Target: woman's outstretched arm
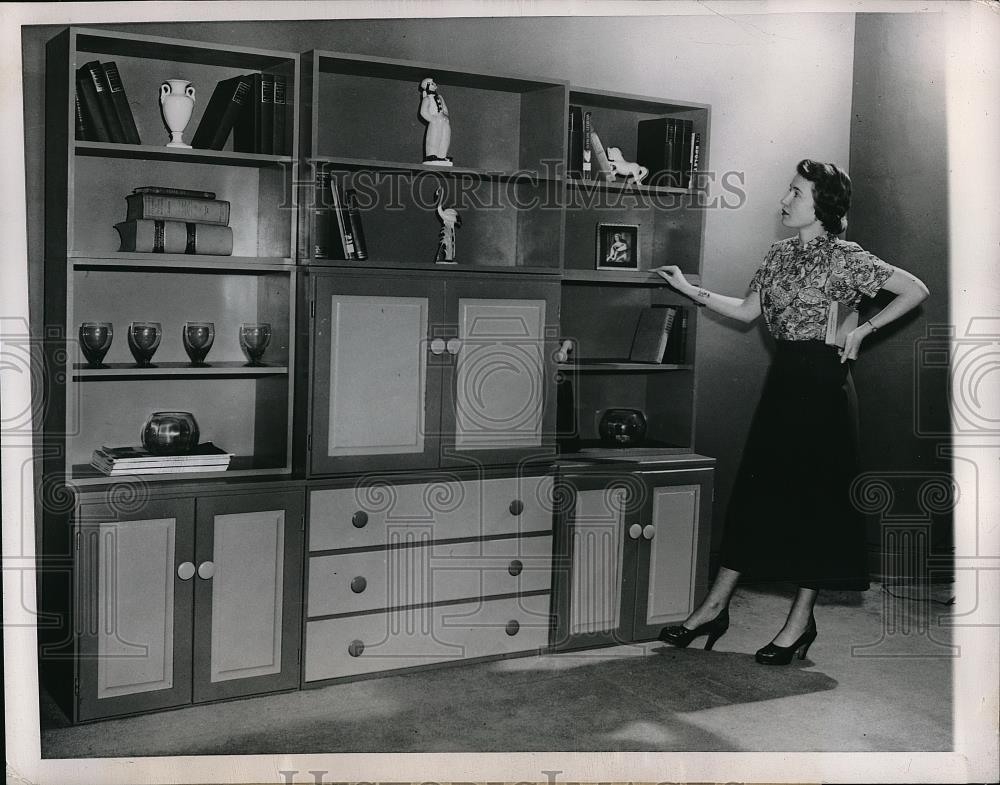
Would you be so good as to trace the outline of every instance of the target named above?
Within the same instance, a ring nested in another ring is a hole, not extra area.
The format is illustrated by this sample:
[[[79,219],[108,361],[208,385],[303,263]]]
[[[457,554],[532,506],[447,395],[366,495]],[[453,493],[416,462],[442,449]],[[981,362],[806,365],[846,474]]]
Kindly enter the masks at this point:
[[[716,313],[747,323],[752,322],[761,315],[761,306],[759,296],[756,292],[752,292],[744,299],[718,294],[693,285],[687,280],[676,265],[664,265],[653,270],[667,281],[674,289]]]

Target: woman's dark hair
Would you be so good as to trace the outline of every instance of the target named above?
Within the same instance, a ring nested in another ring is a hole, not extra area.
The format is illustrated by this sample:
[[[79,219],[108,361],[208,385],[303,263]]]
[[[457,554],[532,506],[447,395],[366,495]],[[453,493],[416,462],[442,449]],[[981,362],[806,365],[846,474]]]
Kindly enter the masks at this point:
[[[796,167],[797,173],[813,184],[815,214],[827,231],[833,234],[838,234],[846,230],[847,225],[846,214],[850,206],[851,198],[851,181],[848,174],[833,164],[804,159]]]

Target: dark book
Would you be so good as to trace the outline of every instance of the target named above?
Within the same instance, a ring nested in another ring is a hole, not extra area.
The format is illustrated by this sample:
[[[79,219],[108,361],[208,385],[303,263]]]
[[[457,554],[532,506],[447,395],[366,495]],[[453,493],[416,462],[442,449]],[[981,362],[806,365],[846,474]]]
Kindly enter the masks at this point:
[[[141,143],[130,105],[116,63],[112,61],[102,64],[105,82],[110,96],[114,114],[122,130],[122,139],[124,143],[137,145]]]
[[[657,118],[640,121],[637,125],[637,147],[636,162],[650,170],[647,182],[652,185],[677,187],[680,179],[679,174],[683,167],[679,163],[683,154],[683,140],[678,137],[678,121],[673,118]],[[675,153],[675,144],[679,148]]]
[[[355,251],[355,258],[359,260],[368,260],[368,253],[363,230],[362,219],[358,203],[356,189],[345,189],[344,201]]]
[[[260,149],[263,81],[261,73],[253,73],[245,76],[250,86],[247,99],[234,126],[233,137],[233,150],[237,152],[250,153],[259,153]]]
[[[569,110],[568,128],[567,165],[567,176],[576,179],[582,178],[583,166],[583,118],[582,107],[570,105]]]
[[[117,114],[107,81],[105,70],[99,61],[95,60],[84,64],[80,70],[84,79],[93,85],[97,106],[96,112],[101,116],[108,135],[108,141],[115,143],[121,143],[125,141],[124,132]]]
[[[697,188],[697,176],[700,166],[700,154],[701,138],[700,133],[695,132],[691,136],[691,150],[689,176],[689,188]]]
[[[274,127],[275,109],[274,105],[275,79],[274,74],[262,73],[260,120],[258,131],[258,152],[265,154],[272,154],[274,150]]]
[[[592,112],[585,112],[583,120],[583,136],[582,175],[583,179],[588,180],[592,178],[592,148],[591,136]]]
[[[312,230],[311,234],[312,246],[312,259],[325,259],[330,258],[333,227],[333,217],[332,210],[328,204],[327,196],[330,192],[330,173],[322,170],[316,172],[312,211]]]
[[[137,219],[114,224],[121,238],[120,252],[191,254],[218,255],[225,256],[233,254],[233,233],[231,227],[179,221]]]
[[[204,111],[191,143],[194,148],[219,150],[223,149],[231,132],[249,97],[251,85],[247,77],[239,76],[218,82]]]
[[[274,77],[274,112],[273,135],[272,152],[277,155],[284,155],[289,153],[285,140],[286,132],[286,120],[287,102],[286,98],[287,86],[287,81],[285,76],[276,73]]]
[[[669,364],[684,364],[686,360],[687,335],[690,310],[690,306],[677,306],[673,324],[671,328],[662,362]]]
[[[330,248],[331,258],[346,260],[352,260],[357,258],[356,251],[348,214],[340,195],[336,177],[330,175],[330,203],[333,220],[332,224],[336,227],[336,231],[331,233],[331,237],[335,239]]]
[[[145,193],[135,193],[126,196],[127,208],[126,220],[142,219],[163,220],[170,220],[226,226],[229,222],[231,204],[227,201],[174,195],[164,195]]]
[[[212,192],[161,186],[145,186],[134,188],[132,192],[135,194],[153,194],[177,196],[205,199],[215,199],[216,193]]]
[[[675,122],[675,135],[673,155],[671,169],[676,187],[687,187],[687,175],[690,153],[690,135],[693,129],[693,121],[678,118]]]
[[[89,141],[106,142],[112,142],[109,130],[104,118],[97,87],[89,71],[82,67],[77,71],[77,94],[79,98],[83,120],[88,131]],[[103,83],[99,89],[104,90]]]
[[[646,308],[641,314],[633,339],[629,357],[629,361],[636,362],[659,363],[663,362],[668,340],[672,329],[677,307],[671,306],[654,305]]]
[[[80,101],[79,92],[75,96],[75,139],[79,141],[90,141],[86,120],[84,118],[82,108]]]

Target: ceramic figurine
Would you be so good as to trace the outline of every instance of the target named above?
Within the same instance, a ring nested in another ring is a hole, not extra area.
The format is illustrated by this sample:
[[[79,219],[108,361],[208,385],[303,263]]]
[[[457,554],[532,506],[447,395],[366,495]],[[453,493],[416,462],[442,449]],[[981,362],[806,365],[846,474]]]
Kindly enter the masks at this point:
[[[182,135],[192,115],[195,101],[195,88],[190,82],[180,79],[168,79],[160,85],[160,103],[164,121],[171,134],[171,141],[165,146],[190,149],[191,145],[183,142]]]
[[[634,183],[638,185],[648,176],[649,171],[646,167],[634,162],[626,162],[624,159],[620,149],[616,147],[609,147],[607,150],[607,155],[612,171],[613,176],[621,176],[627,179],[631,177]]]
[[[457,211],[453,208],[443,208],[444,188],[438,188],[435,195],[437,201],[436,212],[442,224],[439,234],[437,250],[435,258],[435,263],[450,264],[456,264],[456,227],[461,226],[461,219]]]
[[[425,78],[420,84],[421,101],[420,106],[420,116],[427,125],[424,141],[424,153],[423,163],[438,166],[453,166],[453,160],[447,155],[451,136],[449,113],[446,105],[438,90],[437,86],[432,78]]]

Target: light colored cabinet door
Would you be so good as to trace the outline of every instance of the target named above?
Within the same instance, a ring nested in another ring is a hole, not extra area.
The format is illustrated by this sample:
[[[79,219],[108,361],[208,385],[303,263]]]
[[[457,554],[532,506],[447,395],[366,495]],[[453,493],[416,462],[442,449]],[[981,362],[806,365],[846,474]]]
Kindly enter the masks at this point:
[[[303,506],[303,491],[199,498],[197,516],[194,676],[194,701],[200,701],[294,688],[298,682]]]
[[[499,282],[448,282],[448,301],[457,334],[446,342],[446,349],[454,358],[454,365],[448,368],[444,384],[442,461],[444,465],[507,463],[550,450],[554,444],[555,406],[554,386],[555,370],[553,354],[555,333],[551,326],[558,317],[558,285]]]
[[[81,626],[78,713],[81,720],[181,705],[191,701],[190,618],[193,567],[190,558],[193,529],[193,499],[147,502],[139,519],[100,504],[81,505],[78,517],[77,607]]]
[[[643,474],[647,488],[647,501],[640,514],[638,524],[642,527],[637,564],[637,578],[635,586],[635,610],[632,635],[633,641],[655,638],[663,626],[683,620],[693,609],[706,580],[708,532],[702,530],[702,522],[711,520],[712,470],[681,471],[650,472]]]
[[[446,362],[444,339],[431,339],[432,325],[441,318],[443,283],[400,276],[389,282],[383,278],[319,275],[314,280],[315,316],[313,328],[312,418],[310,450],[310,472],[315,475],[382,468],[417,469],[437,466],[441,365]]]

